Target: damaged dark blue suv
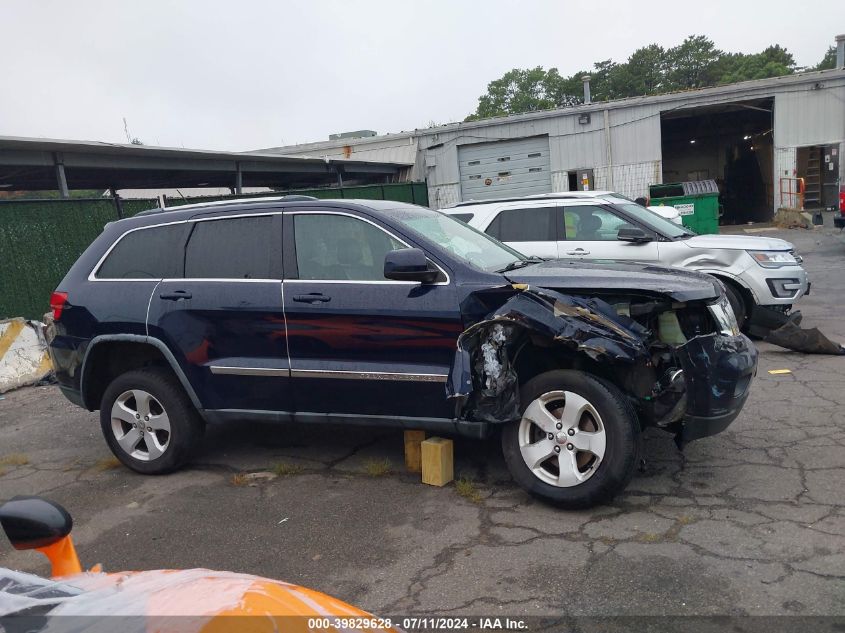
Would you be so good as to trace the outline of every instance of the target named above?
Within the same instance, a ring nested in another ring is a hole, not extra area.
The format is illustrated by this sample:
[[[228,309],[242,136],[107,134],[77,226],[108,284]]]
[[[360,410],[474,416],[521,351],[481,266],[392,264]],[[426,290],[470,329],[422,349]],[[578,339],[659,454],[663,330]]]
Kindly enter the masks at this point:
[[[289,200],[283,198],[229,201],[150,212],[109,224],[71,269],[51,299],[55,326],[50,348],[61,389],[71,401],[100,414],[102,430],[111,450],[127,466],[141,473],[164,473],[183,465],[200,442],[205,422],[255,420],[381,425],[479,437],[500,428],[505,459],[515,480],[531,493],[573,509],[606,501],[626,486],[639,460],[641,429],[655,425],[674,434],[679,444],[724,430],[740,413],[756,370],[757,351],[738,329],[719,282],[705,275],[647,265],[530,259],[451,217],[428,209],[394,202]]]

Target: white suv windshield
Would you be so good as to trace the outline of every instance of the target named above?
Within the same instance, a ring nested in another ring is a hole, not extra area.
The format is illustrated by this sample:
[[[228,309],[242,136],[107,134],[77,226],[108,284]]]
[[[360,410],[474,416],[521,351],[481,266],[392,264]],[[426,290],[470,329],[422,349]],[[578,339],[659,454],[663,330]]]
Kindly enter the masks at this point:
[[[522,261],[528,259],[524,255],[489,236],[445,214],[425,209],[402,208],[391,211],[391,217],[399,221],[402,225],[435,243],[477,268],[489,272],[501,270],[517,261]]]

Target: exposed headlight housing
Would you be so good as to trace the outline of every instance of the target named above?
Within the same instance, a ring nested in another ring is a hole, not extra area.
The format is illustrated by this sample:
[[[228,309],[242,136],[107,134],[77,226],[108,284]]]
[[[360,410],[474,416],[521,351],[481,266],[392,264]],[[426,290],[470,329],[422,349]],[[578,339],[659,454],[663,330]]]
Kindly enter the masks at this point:
[[[726,297],[723,295],[719,301],[708,306],[710,312],[716,324],[719,333],[726,336],[737,336],[740,331],[735,315]]]
[[[798,261],[793,254],[787,251],[747,251],[752,258],[761,266],[767,268],[778,268],[788,266],[797,265]]]

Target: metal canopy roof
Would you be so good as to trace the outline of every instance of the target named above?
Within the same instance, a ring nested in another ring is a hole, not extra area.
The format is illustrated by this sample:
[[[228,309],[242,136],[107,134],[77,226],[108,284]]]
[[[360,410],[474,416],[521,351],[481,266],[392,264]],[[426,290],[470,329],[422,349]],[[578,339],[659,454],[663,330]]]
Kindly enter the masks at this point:
[[[345,180],[381,182],[407,168],[410,164],[296,157],[260,152],[226,152],[80,141],[0,136],[0,191],[22,190],[131,189],[189,187],[272,187],[287,188],[341,183]]]

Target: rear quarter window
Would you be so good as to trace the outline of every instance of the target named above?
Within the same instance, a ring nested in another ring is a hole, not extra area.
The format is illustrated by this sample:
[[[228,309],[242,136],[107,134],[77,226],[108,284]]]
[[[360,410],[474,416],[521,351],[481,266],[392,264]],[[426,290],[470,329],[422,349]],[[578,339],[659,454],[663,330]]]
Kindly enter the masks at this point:
[[[503,242],[556,241],[555,218],[555,207],[539,207],[535,208],[509,209],[501,211],[486,229],[486,233]]]
[[[155,227],[138,229],[125,234],[119,240],[98,269],[95,276],[98,279],[160,279],[181,276],[180,265],[181,248],[185,229],[184,223]]]

